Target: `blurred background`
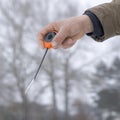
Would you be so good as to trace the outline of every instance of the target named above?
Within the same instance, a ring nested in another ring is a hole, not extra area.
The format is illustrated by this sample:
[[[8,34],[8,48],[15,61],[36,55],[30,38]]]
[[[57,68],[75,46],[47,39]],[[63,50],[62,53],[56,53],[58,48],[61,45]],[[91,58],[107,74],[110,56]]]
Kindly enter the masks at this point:
[[[27,86],[33,77],[37,69],[41,59],[44,53],[44,51],[39,44],[36,36],[39,30],[46,25],[51,22],[69,17],[83,14],[86,9],[105,2],[109,2],[112,0],[93,0],[91,1],[87,0],[83,1],[79,0],[11,0],[1,0],[0,3],[0,120],[120,120],[120,60],[120,37],[115,37],[111,39],[101,43],[96,42],[91,38],[86,36],[77,42],[78,43],[71,48],[66,50],[61,49],[57,50],[50,49],[48,53],[44,62],[41,70],[37,79],[30,88],[29,93],[25,96],[25,90]]]

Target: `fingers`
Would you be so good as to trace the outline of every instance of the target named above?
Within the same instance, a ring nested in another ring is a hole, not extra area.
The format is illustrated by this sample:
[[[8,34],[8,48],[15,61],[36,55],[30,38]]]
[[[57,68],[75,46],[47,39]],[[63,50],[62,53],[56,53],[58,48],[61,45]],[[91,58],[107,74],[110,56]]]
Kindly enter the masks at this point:
[[[63,24],[62,26],[60,21],[60,23],[58,22],[54,23],[56,22],[52,23],[48,25],[38,33],[38,39],[40,44],[44,49],[44,41],[43,43],[45,35],[49,33],[50,32],[56,32],[56,35],[53,40],[52,43],[53,48],[56,49],[60,47],[62,43],[68,36],[68,31],[69,31],[66,27],[65,28]]]
[[[44,41],[46,34],[48,34],[50,32],[56,32],[57,31],[56,27],[57,28],[55,23],[52,23],[48,25],[44,27],[45,28],[41,30],[37,35],[37,37],[41,46],[42,46],[43,49],[44,47]]]
[[[68,35],[66,30],[64,29],[60,29],[59,31],[54,38],[52,42],[52,44],[53,48],[57,49],[58,48],[61,46],[62,42],[66,39]]]
[[[67,38],[66,41],[65,39],[61,46],[62,48],[66,49],[71,47],[75,44],[77,40],[71,38]]]
[[[85,34],[81,32],[79,33],[78,34],[73,36],[74,37],[68,38],[62,42],[62,43],[61,47],[65,49],[72,47],[76,42],[77,40],[81,38],[81,37]]]

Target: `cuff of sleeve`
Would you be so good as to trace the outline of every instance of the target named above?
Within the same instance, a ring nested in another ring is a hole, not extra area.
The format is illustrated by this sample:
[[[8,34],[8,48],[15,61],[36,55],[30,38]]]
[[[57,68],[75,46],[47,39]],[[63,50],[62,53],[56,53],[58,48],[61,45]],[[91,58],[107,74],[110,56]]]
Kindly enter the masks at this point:
[[[104,39],[104,31],[102,25],[100,21],[95,14],[90,11],[85,11],[85,13],[84,14],[88,16],[89,16],[89,17],[91,20],[93,25],[94,31],[91,33],[87,33],[88,36],[90,36],[95,40],[99,42],[102,42]]]

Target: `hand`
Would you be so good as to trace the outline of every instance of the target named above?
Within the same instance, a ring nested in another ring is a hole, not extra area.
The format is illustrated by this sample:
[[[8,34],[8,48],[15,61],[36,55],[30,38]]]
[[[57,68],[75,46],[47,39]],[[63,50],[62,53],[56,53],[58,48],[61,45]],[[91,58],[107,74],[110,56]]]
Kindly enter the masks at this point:
[[[93,28],[92,23],[88,16],[87,15],[83,15],[81,16],[73,17],[63,20],[55,22],[52,23],[44,27],[38,34],[38,38],[40,42],[40,43],[44,48],[43,43],[43,41],[46,34],[50,32],[55,32],[57,33],[53,40],[52,39],[52,44],[53,48],[57,49],[58,48],[69,48],[75,44],[77,40],[84,36],[84,34],[88,33],[93,31]]]

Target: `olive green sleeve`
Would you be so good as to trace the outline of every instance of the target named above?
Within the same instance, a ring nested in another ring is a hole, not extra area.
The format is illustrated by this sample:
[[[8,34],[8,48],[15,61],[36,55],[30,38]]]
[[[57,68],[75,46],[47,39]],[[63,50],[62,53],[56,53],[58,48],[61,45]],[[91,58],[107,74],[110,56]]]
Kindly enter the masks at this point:
[[[118,35],[120,35],[120,0],[114,0],[110,3],[108,3],[102,4],[98,6],[88,9],[88,11],[89,11],[96,15],[100,21],[102,25],[104,33],[104,34],[105,35],[100,38],[95,40],[98,41],[103,41],[111,37]]]

